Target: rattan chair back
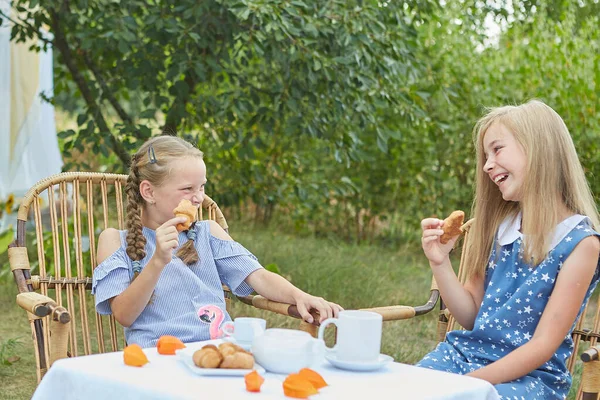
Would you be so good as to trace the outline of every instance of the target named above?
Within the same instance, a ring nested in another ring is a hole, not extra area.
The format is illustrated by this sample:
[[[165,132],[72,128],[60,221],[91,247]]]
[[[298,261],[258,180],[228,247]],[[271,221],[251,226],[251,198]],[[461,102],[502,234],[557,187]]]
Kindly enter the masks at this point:
[[[121,350],[124,345],[123,331],[112,316],[103,316],[96,313],[91,288],[93,268],[97,265],[96,246],[98,236],[105,229],[110,227],[122,230],[125,225],[125,199],[124,190],[127,175],[77,172],[56,174],[39,182],[26,193],[18,211],[16,240],[9,250],[9,261],[19,292],[17,300],[20,306],[27,309],[31,327],[36,360],[38,383],[52,363],[59,358]],[[221,211],[215,202],[207,196],[199,212],[199,219],[214,219],[227,231],[227,223]]]

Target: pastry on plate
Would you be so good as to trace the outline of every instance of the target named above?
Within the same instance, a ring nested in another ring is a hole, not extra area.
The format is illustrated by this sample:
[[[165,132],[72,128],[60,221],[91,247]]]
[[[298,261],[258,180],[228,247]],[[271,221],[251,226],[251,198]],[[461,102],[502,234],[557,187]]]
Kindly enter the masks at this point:
[[[253,355],[243,350],[228,355],[224,357],[220,365],[220,368],[227,369],[252,369],[254,366],[254,359]]]
[[[244,351],[244,349],[238,345],[233,343],[227,342],[223,343],[221,343],[218,347],[219,350],[224,357],[240,351]]]
[[[218,368],[223,360],[223,356],[216,346],[212,345],[207,345],[193,353],[193,361],[196,366],[202,368]]]

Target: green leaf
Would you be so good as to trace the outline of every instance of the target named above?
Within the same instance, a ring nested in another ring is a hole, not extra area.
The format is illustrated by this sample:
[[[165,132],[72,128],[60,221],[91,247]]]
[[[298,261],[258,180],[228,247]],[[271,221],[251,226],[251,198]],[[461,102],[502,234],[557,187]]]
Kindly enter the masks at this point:
[[[250,8],[245,8],[239,15],[238,13],[239,18],[243,20],[247,20],[249,16],[251,11]]]
[[[398,129],[393,129],[391,130],[387,130],[385,131],[388,136],[394,139],[398,140],[402,139],[402,132]]]
[[[270,263],[266,265],[265,264],[264,268],[269,271],[277,274],[281,275],[279,268],[276,263]]]
[[[377,145],[380,150],[384,153],[387,153],[388,151],[388,145],[387,138],[386,138],[379,135],[377,137]]]
[[[426,101],[430,98],[431,94],[427,92],[421,91],[417,91],[416,93],[419,97],[425,101]]]
[[[79,114],[77,118],[77,122],[78,126],[82,126],[86,122],[88,118],[87,119],[87,114],[83,113],[85,114]]]
[[[353,63],[353,61],[351,57],[347,56],[348,57],[337,57],[333,58],[333,61],[344,65],[348,65],[352,63]]]
[[[319,36],[318,35],[318,32],[315,26],[314,25],[309,23],[309,24],[304,25],[304,27],[303,27],[306,33],[310,34],[310,36],[315,37]]]
[[[61,131],[57,133],[57,137],[61,139],[66,139],[71,137],[75,135],[75,132],[72,130],[64,130],[66,131]]]
[[[118,49],[121,53],[126,53],[129,51],[129,47],[126,41],[124,40],[119,40],[117,45]]]
[[[146,109],[139,114],[139,118],[142,118],[151,119],[155,118],[156,113],[156,109]]]
[[[321,63],[318,59],[314,59],[314,67],[313,67],[315,71],[319,71],[321,68]]]
[[[14,239],[14,231],[12,227],[12,225],[10,225],[7,230],[3,231],[5,232],[0,233],[0,254],[1,254],[7,251],[9,245]]]

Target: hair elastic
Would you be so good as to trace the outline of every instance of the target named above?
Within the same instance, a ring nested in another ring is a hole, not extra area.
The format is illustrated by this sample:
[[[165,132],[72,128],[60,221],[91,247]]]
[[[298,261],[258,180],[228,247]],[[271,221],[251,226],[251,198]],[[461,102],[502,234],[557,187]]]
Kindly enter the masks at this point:
[[[132,266],[133,272],[134,274],[138,274],[140,273],[142,268],[141,269],[141,264],[139,260],[136,260],[132,262]]]
[[[193,224],[187,232],[187,236],[188,240],[190,240],[195,241],[197,234]]]

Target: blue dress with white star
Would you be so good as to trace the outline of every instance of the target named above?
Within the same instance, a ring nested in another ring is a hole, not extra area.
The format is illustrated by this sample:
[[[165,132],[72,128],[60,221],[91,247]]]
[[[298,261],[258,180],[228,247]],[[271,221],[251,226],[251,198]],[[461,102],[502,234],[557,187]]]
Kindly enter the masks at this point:
[[[589,219],[581,215],[574,215],[560,223],[555,231],[551,250],[545,260],[533,269],[522,260],[522,239],[519,217],[508,219],[500,225],[485,276],[484,297],[472,330],[457,330],[448,333],[444,342],[439,343],[436,349],[425,356],[417,365],[423,367],[461,374],[472,372],[500,359],[531,339],[552,292],[563,263],[580,241],[591,235],[600,236],[591,226]],[[527,375],[513,381],[494,386],[502,399],[531,400],[540,399],[565,399],[569,391],[572,379],[565,362],[573,350],[572,333],[574,323],[559,348],[549,361]],[[598,266],[578,315],[582,312],[598,282],[600,271]]]

